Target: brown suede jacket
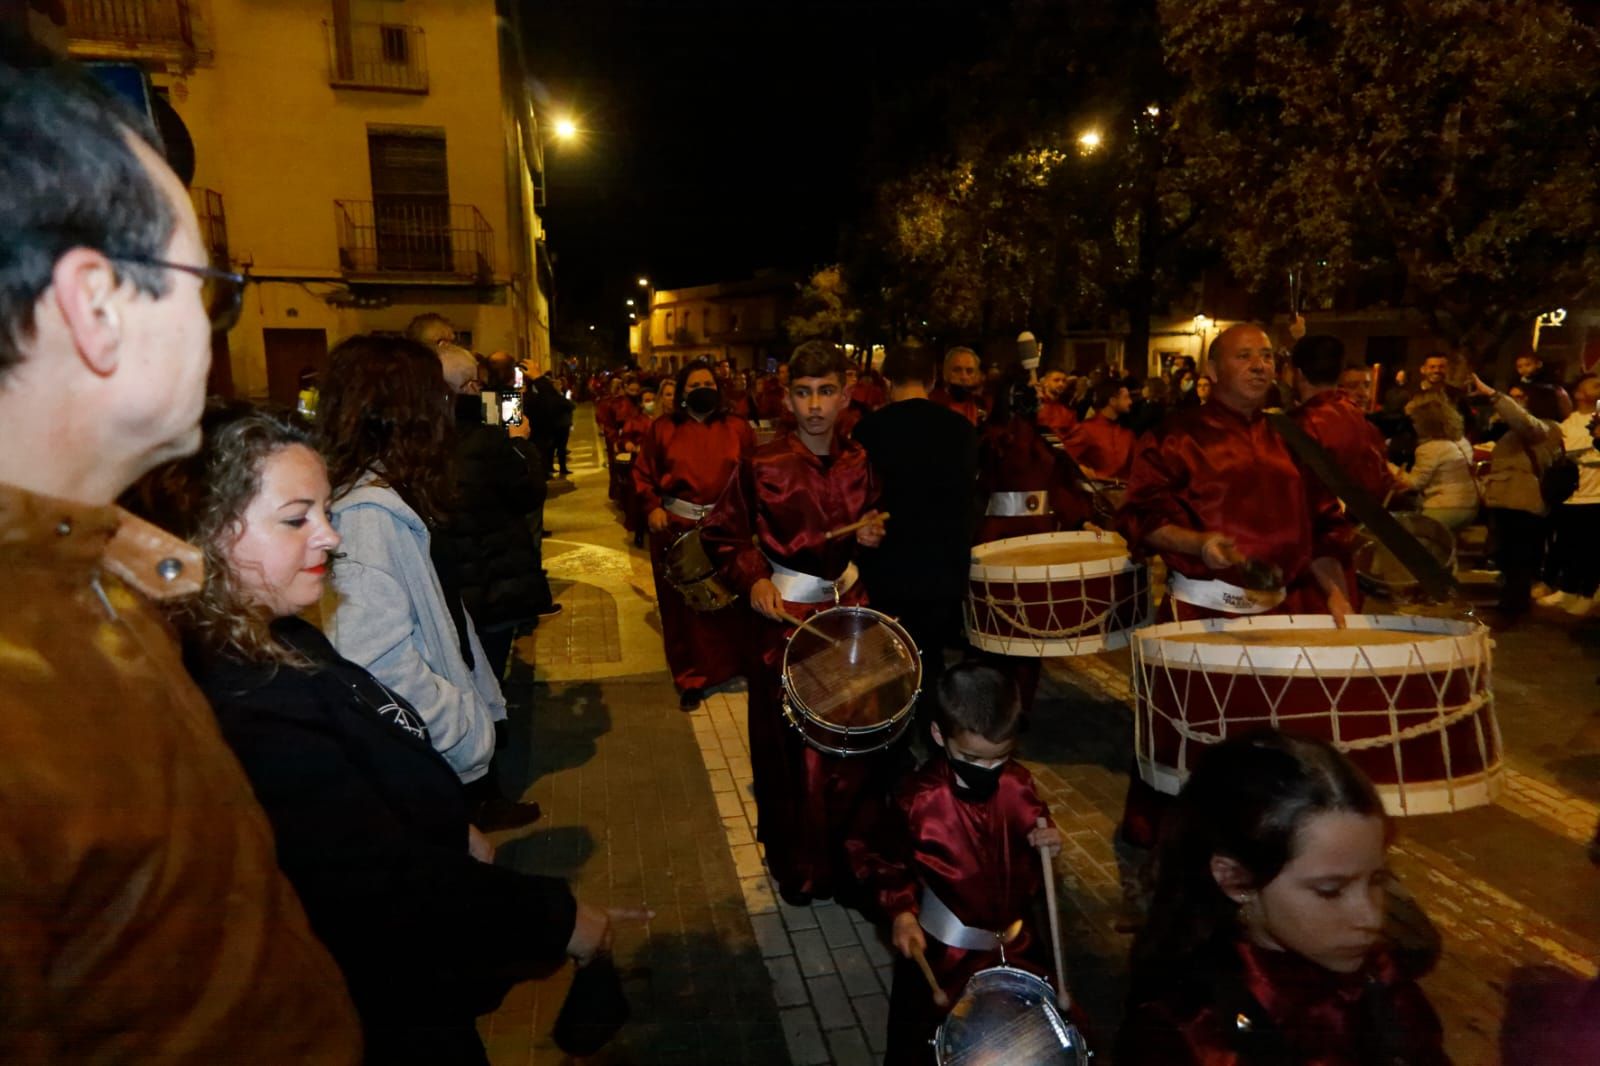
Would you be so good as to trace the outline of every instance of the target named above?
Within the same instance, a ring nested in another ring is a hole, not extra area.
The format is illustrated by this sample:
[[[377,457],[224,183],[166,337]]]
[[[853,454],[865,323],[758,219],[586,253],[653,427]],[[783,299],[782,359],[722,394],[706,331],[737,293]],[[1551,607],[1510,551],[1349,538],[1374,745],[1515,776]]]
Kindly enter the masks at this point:
[[[202,560],[196,550],[117,509],[66,503],[0,484],[0,885],[0,1063],[356,1063],[360,1057],[360,1034],[340,973],[310,931],[302,907],[277,867],[271,830],[205,701],[186,674],[170,632],[148,599],[191,594],[201,586]]]

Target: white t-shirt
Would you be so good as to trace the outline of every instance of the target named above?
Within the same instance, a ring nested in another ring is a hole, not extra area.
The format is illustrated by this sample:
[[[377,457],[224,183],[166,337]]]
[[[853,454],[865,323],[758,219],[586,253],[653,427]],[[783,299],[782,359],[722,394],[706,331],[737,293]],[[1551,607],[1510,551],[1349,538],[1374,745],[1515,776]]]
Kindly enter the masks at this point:
[[[1589,423],[1595,416],[1595,412],[1575,411],[1561,425],[1566,451],[1579,468],[1579,481],[1577,489],[1566,503],[1571,504],[1600,504],[1600,453],[1596,449],[1594,439],[1589,429]]]

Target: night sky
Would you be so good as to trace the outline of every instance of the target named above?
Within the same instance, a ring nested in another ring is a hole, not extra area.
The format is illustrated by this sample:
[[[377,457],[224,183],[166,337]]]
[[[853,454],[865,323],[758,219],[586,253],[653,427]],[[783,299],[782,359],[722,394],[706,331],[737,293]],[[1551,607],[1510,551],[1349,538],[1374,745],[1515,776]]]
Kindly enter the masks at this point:
[[[983,0],[525,0],[531,72],[549,90],[553,110],[568,105],[585,131],[580,145],[552,144],[547,151],[547,227],[556,257],[558,333],[577,319],[615,327],[618,346],[626,346],[624,301],[643,272],[661,288],[737,279],[766,266],[800,273],[835,259],[841,232],[865,203],[864,167],[873,135],[874,99],[905,92],[928,74],[968,60],[982,42]]]

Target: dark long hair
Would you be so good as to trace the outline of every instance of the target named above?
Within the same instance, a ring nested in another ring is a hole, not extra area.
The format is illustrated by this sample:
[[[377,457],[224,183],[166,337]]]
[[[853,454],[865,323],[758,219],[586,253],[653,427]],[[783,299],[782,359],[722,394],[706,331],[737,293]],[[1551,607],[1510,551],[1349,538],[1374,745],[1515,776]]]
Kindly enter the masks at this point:
[[[1216,854],[1235,859],[1249,874],[1258,888],[1273,881],[1295,854],[1300,831],[1311,816],[1332,811],[1383,817],[1383,804],[1372,784],[1349,760],[1325,742],[1264,730],[1224,741],[1206,750],[1165,823],[1155,860],[1155,889],[1149,917],[1133,948],[1133,994],[1136,1002],[1158,993],[1165,981],[1187,975],[1195,956],[1232,937],[1238,927],[1238,904],[1224,894],[1211,873],[1211,860]]]
[[[346,494],[365,473],[372,472],[406,502],[431,529],[443,523],[453,502],[452,448],[454,420],[437,352],[406,338],[369,334],[351,337],[333,349],[317,409],[317,431],[336,499]]]
[[[261,490],[263,472],[269,459],[292,445],[314,448],[310,432],[291,413],[259,408],[244,402],[211,404],[202,418],[202,445],[196,454],[160,466],[141,479],[122,499],[124,506],[193,544],[205,558],[204,582],[199,594],[172,602],[165,611],[183,634],[212,652],[252,662],[304,666],[301,656],[276,640],[269,628],[273,618],[247,601],[228,553],[243,531],[244,513]]]
[[[703,358],[697,358],[685,364],[676,374],[672,417],[675,422],[680,423],[691,417],[684,403],[687,395],[686,383],[690,375],[698,370],[704,370],[712,374],[713,387],[717,390],[720,402],[719,413],[726,410],[726,398],[721,389],[721,385],[710,362]]]

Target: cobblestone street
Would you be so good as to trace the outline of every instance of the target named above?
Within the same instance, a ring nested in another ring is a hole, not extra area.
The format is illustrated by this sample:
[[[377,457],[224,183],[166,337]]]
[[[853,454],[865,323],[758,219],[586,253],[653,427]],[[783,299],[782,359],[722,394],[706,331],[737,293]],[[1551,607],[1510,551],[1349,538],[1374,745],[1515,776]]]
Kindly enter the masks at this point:
[[[693,714],[680,713],[661,652],[647,555],[632,547],[607,497],[587,406],[577,412],[572,483],[551,482],[544,561],[564,612],[518,642],[507,691],[513,703],[512,745],[502,769],[506,786],[542,803],[545,818],[529,831],[500,835],[501,863],[569,876],[580,896],[598,903],[649,905],[658,915],[647,925],[619,930],[617,954],[633,1008],[633,1022],[596,1061],[611,1063],[872,1063],[883,1050],[889,956],[871,925],[832,903],[797,910],[777,901],[755,843],[743,691],[720,691]],[[1424,985],[1444,1019],[1447,1048],[1457,1066],[1497,1063],[1506,1003],[1531,982],[1591,980],[1600,964],[1599,873],[1584,852],[1600,812],[1599,624],[1542,616],[1495,639],[1495,691],[1507,755],[1506,789],[1497,804],[1470,812],[1400,820],[1392,861],[1401,883],[1428,921],[1410,921],[1410,932],[1425,943],[1429,921],[1443,947]],[[1020,749],[1067,839],[1058,864],[1070,978],[1106,1046],[1120,1019],[1131,913],[1125,886],[1140,855],[1119,852],[1111,843],[1132,757],[1128,658],[1126,652],[1048,662],[1038,708]],[[571,972],[554,980],[520,986],[482,1027],[495,1066],[565,1062],[548,1037]]]

